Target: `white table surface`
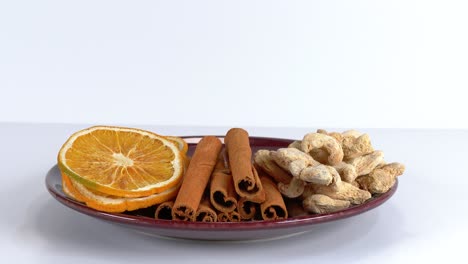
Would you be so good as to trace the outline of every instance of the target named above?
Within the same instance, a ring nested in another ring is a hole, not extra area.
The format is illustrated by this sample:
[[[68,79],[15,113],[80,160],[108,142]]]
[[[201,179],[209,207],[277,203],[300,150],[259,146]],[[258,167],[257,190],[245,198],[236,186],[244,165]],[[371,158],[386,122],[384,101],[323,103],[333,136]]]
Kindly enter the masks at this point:
[[[28,124],[0,123],[0,158],[2,166],[2,175],[0,195],[0,254],[2,263],[56,263],[141,263],[199,262],[208,263],[270,263],[280,261],[291,263],[405,263],[411,261],[443,261],[447,263],[463,263],[466,259],[466,246],[468,215],[468,170],[464,168],[468,155],[468,131],[450,130],[364,129],[370,134],[375,147],[384,150],[387,161],[399,161],[406,165],[406,172],[400,179],[400,185],[395,195],[386,203],[376,209],[325,228],[286,239],[262,242],[238,243],[225,243],[160,239],[139,234],[78,213],[60,204],[49,195],[44,184],[45,174],[55,163],[58,150],[71,133],[88,125]],[[224,134],[228,128],[216,127],[163,127],[139,126],[164,134],[186,135],[201,134]],[[317,128],[247,128],[251,135],[299,138],[305,133]]]

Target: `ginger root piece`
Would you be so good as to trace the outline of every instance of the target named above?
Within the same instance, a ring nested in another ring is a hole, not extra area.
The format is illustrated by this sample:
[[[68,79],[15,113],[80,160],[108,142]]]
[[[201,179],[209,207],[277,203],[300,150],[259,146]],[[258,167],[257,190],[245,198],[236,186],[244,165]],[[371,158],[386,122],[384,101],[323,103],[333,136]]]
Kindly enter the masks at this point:
[[[338,211],[345,209],[349,207],[351,203],[348,201],[343,200],[333,199],[325,195],[319,194],[313,194],[303,200],[303,208],[312,213],[321,214],[326,213],[330,213]]]
[[[299,160],[304,162],[304,164],[313,166],[320,165],[320,163],[315,160],[309,155],[300,150],[293,148],[281,148],[275,151],[271,151],[270,154],[275,163],[284,169],[289,171],[290,167],[289,165],[293,162]]]
[[[328,131],[324,129],[317,129],[316,133],[324,134],[328,135]]]
[[[288,145],[288,148],[294,148],[300,150],[301,150],[301,141],[295,140],[297,141],[295,141]]]
[[[346,182],[351,183],[357,178],[357,174],[355,166],[348,164],[344,162],[342,162],[338,164],[334,166],[333,166],[339,174],[342,180]]]
[[[290,182],[292,177],[288,172],[284,170],[275,163],[272,158],[269,150],[258,150],[255,154],[254,156],[254,160],[255,164],[259,167],[267,174],[277,182],[281,182],[286,184]]]
[[[312,149],[309,153],[314,159],[323,164],[327,164],[328,162],[328,156],[329,156],[328,152],[324,149],[318,148],[320,149]],[[328,133],[326,130],[322,129],[317,129],[317,133],[318,133],[331,136],[335,138],[339,142],[341,142],[342,138],[341,139],[341,134],[334,132]]]
[[[328,164],[328,159],[329,155],[327,151],[323,149],[312,149],[309,153],[309,155],[313,157],[314,159],[315,160],[322,164]]]
[[[355,166],[358,177],[364,175],[368,174],[376,168],[376,167],[384,162],[384,153],[381,151],[374,151],[372,153],[352,159],[348,161],[348,163],[354,166]]]
[[[328,185],[334,182],[337,178],[341,177],[340,176],[336,169],[330,166],[324,165],[316,165],[318,166],[311,167],[307,167],[302,170],[298,177],[300,179],[309,183],[317,184],[322,185]]]
[[[334,137],[327,135],[319,133],[310,133],[305,135],[302,141],[301,145],[302,151],[310,154],[312,150],[321,149],[326,151],[328,155],[327,162],[328,165],[335,165],[339,163],[343,160],[343,150],[340,143]]]
[[[370,174],[363,176],[357,178],[356,180],[359,184],[361,188],[370,192],[373,194],[378,194],[387,192],[395,183],[396,177],[402,175],[405,169],[404,165],[400,163],[390,163],[374,170]]]
[[[270,152],[274,160],[277,164],[285,169],[291,173],[295,177],[307,182],[312,183],[327,185],[333,182],[333,179],[340,176],[337,171],[332,167],[325,165],[320,164],[307,154],[301,151],[294,148],[283,148],[276,151]]]
[[[341,134],[337,132],[330,132],[330,133],[323,129],[317,129],[317,133],[323,134],[333,137],[339,142],[341,143],[342,139],[342,134]]]
[[[293,177],[289,184],[279,183],[278,184],[278,188],[280,192],[280,193],[289,198],[295,198],[301,196],[304,191],[304,186],[305,188],[306,183],[300,179]]]
[[[344,155],[344,159],[347,160],[359,157],[370,153],[374,151],[374,150],[371,144],[370,138],[368,134],[363,134],[357,137],[353,136],[355,135],[344,136],[344,134],[341,143],[343,150]]]
[[[361,136],[362,135],[364,134],[356,130],[348,130],[343,132],[340,134],[344,137],[352,137],[356,138]]]
[[[371,193],[365,190],[362,190],[349,183],[342,181],[337,181],[337,182],[328,186],[319,185],[311,184],[307,191],[314,194],[322,194],[334,199],[341,200],[349,201],[353,204],[361,204],[367,200],[371,198]]]

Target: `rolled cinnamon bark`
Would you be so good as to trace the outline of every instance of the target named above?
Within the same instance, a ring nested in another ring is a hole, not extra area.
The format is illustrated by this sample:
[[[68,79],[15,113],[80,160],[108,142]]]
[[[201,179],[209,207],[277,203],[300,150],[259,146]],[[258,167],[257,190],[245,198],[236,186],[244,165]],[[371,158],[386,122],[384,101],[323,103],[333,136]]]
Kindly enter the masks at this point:
[[[278,189],[277,185],[267,176],[263,176],[259,179],[261,179],[266,195],[266,198],[264,202],[260,204],[261,215],[264,220],[271,220],[284,219],[288,218],[288,212],[282,196]]]
[[[217,138],[213,136],[205,136],[198,144],[192,157],[184,178],[180,189],[173,206],[172,216],[174,220],[195,221],[195,214],[201,201],[203,194],[216,163],[218,155],[222,147],[221,141]]]
[[[231,212],[220,212],[218,215],[218,221],[221,222],[239,222],[241,219],[240,215],[237,211],[233,211]]]
[[[249,142],[249,137],[247,132],[240,128],[233,128],[228,131],[224,140],[228,156],[230,169],[233,177],[235,190],[239,196],[248,198],[253,197],[261,197],[261,195],[264,191],[262,185],[254,167],[252,165],[252,153]]]
[[[256,218],[257,213],[259,209],[259,204],[249,200],[245,197],[239,199],[238,204],[238,211],[240,216],[242,220],[252,220]]]
[[[285,202],[288,213],[288,217],[296,217],[305,216],[309,214],[303,207],[301,199],[285,199]]]
[[[237,206],[237,194],[234,185],[232,175],[226,173],[227,170],[225,166],[224,159],[223,155],[219,155],[216,167],[215,168],[211,177],[210,190],[210,199],[212,206],[219,211],[228,213],[234,211]]]
[[[216,222],[217,220],[217,215],[216,211],[212,208],[212,206],[208,197],[205,197],[200,204],[197,210],[195,217],[195,221],[204,222]]]
[[[161,203],[157,208],[155,212],[155,219],[156,219],[163,220],[161,219],[168,220],[172,220],[172,210],[174,203],[174,201],[166,201],[168,202]]]

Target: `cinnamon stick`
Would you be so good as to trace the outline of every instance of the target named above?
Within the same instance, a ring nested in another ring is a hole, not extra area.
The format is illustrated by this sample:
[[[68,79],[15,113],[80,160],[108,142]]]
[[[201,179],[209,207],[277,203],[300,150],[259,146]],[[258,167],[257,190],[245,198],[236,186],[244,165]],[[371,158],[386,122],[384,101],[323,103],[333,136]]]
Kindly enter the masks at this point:
[[[261,179],[264,189],[266,193],[266,198],[264,202],[260,204],[261,215],[264,220],[269,220],[286,219],[288,216],[288,212],[282,196],[278,189],[277,185],[268,177],[262,175]]]
[[[172,220],[172,210],[174,203],[174,201],[166,201],[168,202],[161,203],[157,208],[155,212],[155,218],[157,219]]]
[[[215,210],[213,209],[209,198],[206,196],[202,201],[199,206],[196,213],[195,217],[195,221],[204,222],[216,222],[217,220],[217,214]]]
[[[238,204],[238,211],[240,216],[242,220],[252,220],[256,217],[258,209],[259,209],[259,204],[249,200],[245,197],[243,197],[239,199]]]
[[[206,136],[200,140],[191,159],[190,163],[188,167],[181,187],[174,203],[172,214],[173,220],[195,221],[195,214],[201,201],[203,194],[216,163],[218,155],[222,147],[221,141],[217,138],[213,136]]]
[[[303,207],[302,202],[301,200],[295,199],[285,199],[285,202],[288,213],[288,217],[296,217],[305,216],[309,214]]]
[[[218,221],[221,222],[239,222],[241,219],[240,215],[237,211],[233,211],[231,212],[220,212],[218,215]]]
[[[249,142],[249,137],[248,132],[240,128],[233,128],[228,131],[224,140],[226,146],[229,162],[230,169],[233,177],[235,189],[237,193],[240,197],[245,197],[249,198],[254,196],[261,197],[261,195],[264,191],[261,182],[252,165],[252,153]]]
[[[233,179],[232,175],[228,174],[225,166],[224,159],[223,155],[219,155],[216,167],[211,177],[210,191],[210,195],[211,205],[219,211],[228,213],[234,211],[237,206],[237,194],[234,186]]]

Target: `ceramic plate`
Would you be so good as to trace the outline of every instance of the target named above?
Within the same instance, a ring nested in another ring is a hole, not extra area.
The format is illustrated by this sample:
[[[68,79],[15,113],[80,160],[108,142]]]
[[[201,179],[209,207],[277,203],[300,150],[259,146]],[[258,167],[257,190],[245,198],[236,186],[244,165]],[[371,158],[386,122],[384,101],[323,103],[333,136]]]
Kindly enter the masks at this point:
[[[46,186],[51,195],[62,204],[78,212],[118,225],[151,235],[175,238],[209,240],[260,240],[286,237],[312,231],[325,223],[336,221],[361,214],[377,207],[387,201],[396,191],[398,182],[386,193],[373,197],[365,203],[335,213],[310,215],[275,221],[250,221],[234,223],[212,223],[188,222],[154,219],[155,207],[122,213],[107,213],[98,211],[89,207],[66,196],[62,190],[61,176],[58,167],[54,166],[46,175]],[[275,149],[288,146],[293,140],[277,138],[250,137],[250,142],[253,154],[257,149]],[[189,154],[193,153],[197,143],[202,136],[183,137],[189,144]]]

